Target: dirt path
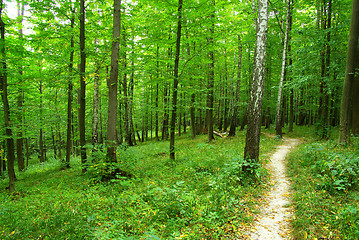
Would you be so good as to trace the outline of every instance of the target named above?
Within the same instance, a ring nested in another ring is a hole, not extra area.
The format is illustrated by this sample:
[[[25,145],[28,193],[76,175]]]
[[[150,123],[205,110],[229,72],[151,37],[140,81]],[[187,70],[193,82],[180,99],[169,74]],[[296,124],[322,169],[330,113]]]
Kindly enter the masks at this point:
[[[254,226],[251,230],[250,239],[256,240],[275,239],[275,240],[290,239],[290,233],[288,223],[290,221],[291,211],[288,207],[289,201],[289,183],[286,175],[285,162],[285,158],[292,148],[296,146],[300,141],[296,139],[284,139],[283,144],[278,147],[276,151],[272,156],[268,165],[269,169],[272,173],[271,177],[271,181],[274,185],[266,197],[267,204],[262,211],[262,213],[258,218]]]

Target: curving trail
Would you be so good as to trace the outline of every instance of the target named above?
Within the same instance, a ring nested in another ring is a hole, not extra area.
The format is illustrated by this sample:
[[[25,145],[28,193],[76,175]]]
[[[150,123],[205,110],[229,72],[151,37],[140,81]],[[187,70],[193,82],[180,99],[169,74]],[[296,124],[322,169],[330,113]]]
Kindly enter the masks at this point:
[[[266,197],[266,201],[267,203],[251,230],[250,239],[255,240],[261,240],[272,239],[276,240],[291,239],[290,234],[289,222],[291,215],[291,211],[288,206],[289,202],[289,182],[286,175],[285,158],[287,154],[291,151],[291,148],[295,147],[300,141],[296,139],[284,139],[283,144],[278,147],[276,151],[272,156],[268,165],[269,169],[271,172],[271,180],[274,185]]]

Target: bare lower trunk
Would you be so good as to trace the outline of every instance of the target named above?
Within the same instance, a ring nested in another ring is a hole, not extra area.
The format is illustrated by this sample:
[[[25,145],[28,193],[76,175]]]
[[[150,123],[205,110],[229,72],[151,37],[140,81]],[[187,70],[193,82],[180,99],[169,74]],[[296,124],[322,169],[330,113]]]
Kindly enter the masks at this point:
[[[116,131],[117,109],[117,91],[119,59],[119,44],[121,21],[121,0],[114,0],[113,29],[113,40],[112,44],[111,65],[110,77],[107,84],[109,91],[108,110],[107,141],[107,156],[111,162],[117,162],[116,153]]]
[[[267,39],[268,17],[268,4],[267,0],[258,0],[258,25],[256,39],[256,57],[255,64],[252,87],[251,92],[251,97],[249,105],[248,120],[249,118],[246,136],[246,142],[244,152],[244,158],[247,159],[259,160],[259,149],[261,126],[261,116],[263,95],[264,91],[265,69],[265,60]]]
[[[180,51],[181,43],[181,39],[182,17],[182,0],[179,0],[178,3],[178,17],[177,15],[178,21],[177,29],[176,50],[175,56],[174,75],[173,90],[172,95],[173,93],[172,100],[172,113],[171,117],[170,134],[170,158],[171,160],[175,160],[175,127],[176,121],[177,107],[178,83],[179,77],[178,73],[179,69]]]
[[[80,89],[79,100],[80,104],[79,113],[79,122],[80,144],[80,149],[82,168],[82,172],[86,172],[86,150],[85,146],[86,142],[86,134],[85,123],[86,111],[85,113],[86,107],[86,100],[85,96],[86,92],[86,79],[85,74],[86,64],[85,41],[85,0],[80,0],[80,53],[81,57],[80,68]]]
[[[240,96],[241,75],[242,59],[242,47],[241,38],[239,34],[238,37],[238,58],[237,71],[237,75],[236,88],[234,105],[232,119],[231,125],[229,133],[229,136],[235,136],[236,128],[236,127],[238,123],[237,118],[238,120],[238,112]]]
[[[343,88],[342,98],[341,102],[340,125],[339,139],[339,143],[343,144],[351,142],[350,141],[349,116],[350,108],[351,88],[352,90],[355,73],[356,65],[358,57],[358,47],[359,25],[359,1],[353,0],[352,12],[349,39],[347,55],[347,59],[345,77]]]
[[[283,121],[281,111],[283,110],[281,109],[282,103],[283,85],[285,77],[286,69],[287,49],[289,37],[290,23],[290,19],[291,11],[290,13],[291,5],[290,7],[291,1],[292,0],[287,0],[287,12],[286,29],[285,33],[283,49],[282,58],[282,64],[280,82],[279,86],[277,103],[276,120],[276,135],[282,137],[282,127]]]
[[[0,18],[1,40],[1,50],[2,70],[0,74],[0,88],[2,95],[4,115],[4,122],[7,139],[6,138],[7,156],[7,166],[9,181],[9,192],[11,193],[15,191],[15,178],[16,180],[14,168],[15,156],[15,149],[10,120],[10,110],[8,98],[7,83],[7,67],[6,62],[5,39],[5,25],[2,19],[3,2],[1,0],[0,11]]]

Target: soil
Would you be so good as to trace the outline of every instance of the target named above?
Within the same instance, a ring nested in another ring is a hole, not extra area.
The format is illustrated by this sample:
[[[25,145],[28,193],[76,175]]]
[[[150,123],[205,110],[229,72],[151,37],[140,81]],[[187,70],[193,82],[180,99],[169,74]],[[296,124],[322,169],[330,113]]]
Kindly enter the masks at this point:
[[[276,151],[272,156],[268,164],[268,168],[271,173],[271,182],[273,187],[270,190],[266,195],[265,199],[267,203],[262,210],[262,213],[258,216],[254,225],[251,229],[249,235],[251,240],[261,240],[272,239],[276,240],[291,239],[290,235],[290,221],[292,217],[292,212],[289,206],[290,200],[290,184],[286,175],[286,167],[285,160],[286,156],[300,141],[296,139],[284,139],[282,145],[278,146]]]

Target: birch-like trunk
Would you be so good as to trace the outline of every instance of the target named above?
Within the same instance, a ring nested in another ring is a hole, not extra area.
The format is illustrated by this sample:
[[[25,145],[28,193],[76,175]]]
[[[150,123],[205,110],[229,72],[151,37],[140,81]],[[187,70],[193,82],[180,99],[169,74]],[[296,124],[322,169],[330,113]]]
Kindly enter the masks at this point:
[[[280,81],[279,85],[277,102],[276,117],[276,135],[282,137],[282,116],[281,112],[283,89],[283,85],[285,77],[286,67],[287,52],[288,40],[289,31],[290,27],[289,28],[290,15],[290,11],[291,7],[290,6],[290,1],[292,0],[287,0],[287,13],[286,28],[283,47],[282,58],[282,63]]]
[[[256,41],[256,47],[255,66],[254,70],[250,101],[248,108],[248,120],[249,118],[246,136],[246,142],[244,152],[244,158],[247,159],[259,160],[259,145],[260,141],[261,121],[261,116],[263,96],[264,91],[265,71],[265,61],[267,40],[268,18],[268,0],[258,0],[258,19]]]

